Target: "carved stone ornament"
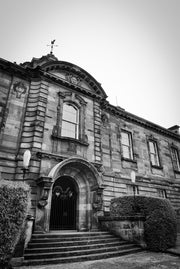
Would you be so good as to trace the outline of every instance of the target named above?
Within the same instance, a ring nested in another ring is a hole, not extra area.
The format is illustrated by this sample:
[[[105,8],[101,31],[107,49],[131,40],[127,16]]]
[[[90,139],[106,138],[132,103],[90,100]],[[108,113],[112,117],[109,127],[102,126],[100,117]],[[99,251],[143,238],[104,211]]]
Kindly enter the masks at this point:
[[[109,124],[109,120],[107,115],[106,114],[102,114],[101,117],[102,122],[104,126],[107,126]]]
[[[68,151],[75,153],[76,153],[76,149],[77,147],[76,143],[70,142],[69,143]]]
[[[93,199],[93,209],[96,211],[101,211],[103,208],[103,193],[104,187],[98,187],[96,191],[94,192]]]
[[[59,135],[59,129],[57,125],[55,125],[54,127],[53,125],[52,135],[57,136]]]
[[[78,85],[80,85],[81,79],[77,76],[73,75],[69,73],[66,74],[66,79],[73,84]]]
[[[37,184],[40,188],[41,193],[40,194],[40,198],[38,203],[38,207],[40,208],[44,208],[47,204],[47,200],[48,200],[49,193],[52,183],[52,179],[51,177],[43,176],[44,177],[40,177],[37,181]]]
[[[16,98],[20,99],[23,93],[24,94],[25,94],[27,90],[27,88],[23,82],[21,81],[16,81],[13,85],[13,90],[15,94],[16,92]]]

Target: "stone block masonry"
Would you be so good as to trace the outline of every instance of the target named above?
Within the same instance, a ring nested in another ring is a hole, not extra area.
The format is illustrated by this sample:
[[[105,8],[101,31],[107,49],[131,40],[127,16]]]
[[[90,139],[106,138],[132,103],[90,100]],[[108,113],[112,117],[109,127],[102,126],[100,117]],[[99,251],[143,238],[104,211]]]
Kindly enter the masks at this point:
[[[27,174],[25,180],[29,181],[31,185],[31,190],[33,194],[32,196],[32,209],[35,210],[35,207],[34,207],[36,199],[37,188],[36,184],[31,184],[33,179],[34,183],[39,176],[40,166],[40,160],[36,157],[36,152],[42,149],[43,138],[44,132],[44,126],[46,114],[46,110],[48,94],[48,83],[44,81],[38,80],[40,81],[32,81],[30,87],[26,108],[22,130],[21,139],[19,150],[19,156],[17,164],[16,173],[16,180],[22,180],[23,175],[21,170],[22,166],[22,156],[25,150],[28,149],[30,150],[32,155],[30,165],[30,169]]]

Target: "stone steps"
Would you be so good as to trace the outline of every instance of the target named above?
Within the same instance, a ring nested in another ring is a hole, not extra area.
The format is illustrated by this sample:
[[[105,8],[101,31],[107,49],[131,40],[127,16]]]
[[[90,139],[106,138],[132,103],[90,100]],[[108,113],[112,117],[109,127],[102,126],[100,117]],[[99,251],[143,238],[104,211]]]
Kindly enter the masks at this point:
[[[72,233],[58,233],[38,234],[34,234],[31,241],[28,245],[28,247],[25,251],[24,260],[24,265],[54,264],[75,262],[91,260],[95,260],[118,256],[124,255],[141,251],[141,248],[134,245],[130,243],[124,241],[106,232],[101,232],[83,233],[76,232]]]
[[[62,251],[60,252],[68,251],[72,251],[77,249],[77,246],[75,245],[71,245],[67,246],[56,246],[58,247],[50,246],[46,246],[38,248],[28,248],[26,251],[27,254],[32,253],[42,253],[46,251],[53,252],[51,251],[57,252]],[[91,244],[87,243],[86,245],[84,244],[78,246],[78,250],[81,250],[93,248],[96,249],[104,247],[105,244],[107,248],[108,247],[114,247],[119,246],[119,241],[114,241],[116,242],[106,242],[106,244],[102,243],[95,244]],[[127,244],[124,242],[122,242],[121,245],[124,246]]]

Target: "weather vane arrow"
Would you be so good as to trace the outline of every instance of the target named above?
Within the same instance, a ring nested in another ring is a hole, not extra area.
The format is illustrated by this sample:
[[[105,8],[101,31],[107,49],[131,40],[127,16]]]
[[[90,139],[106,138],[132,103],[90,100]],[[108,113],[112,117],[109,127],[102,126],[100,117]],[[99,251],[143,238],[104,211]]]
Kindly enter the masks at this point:
[[[46,45],[51,47],[50,54],[54,54],[53,53],[54,46],[55,47],[59,46],[54,44],[56,40],[52,40],[50,45]]]

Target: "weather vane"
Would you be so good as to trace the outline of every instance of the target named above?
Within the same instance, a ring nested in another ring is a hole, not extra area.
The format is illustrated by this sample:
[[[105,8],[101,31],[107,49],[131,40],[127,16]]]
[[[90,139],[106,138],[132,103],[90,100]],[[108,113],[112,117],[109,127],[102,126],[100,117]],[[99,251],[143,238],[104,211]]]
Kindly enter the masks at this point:
[[[52,40],[50,45],[46,45],[48,46],[52,47],[51,48],[50,54],[53,54],[53,48],[59,46],[54,44],[56,40]]]

